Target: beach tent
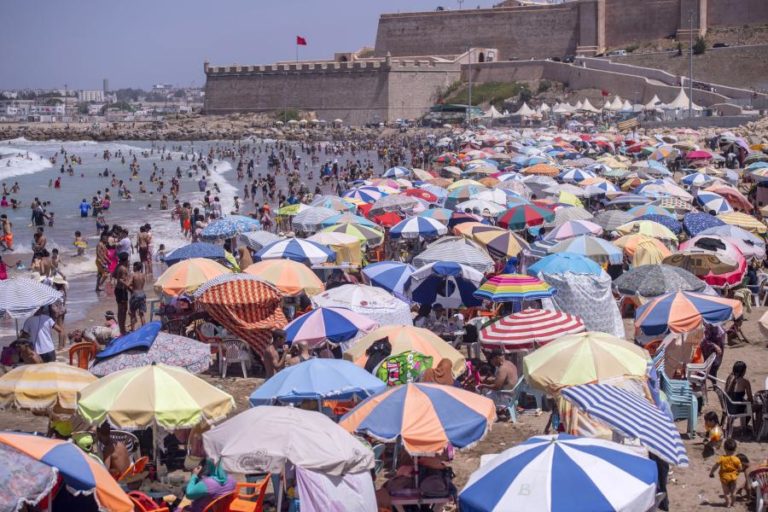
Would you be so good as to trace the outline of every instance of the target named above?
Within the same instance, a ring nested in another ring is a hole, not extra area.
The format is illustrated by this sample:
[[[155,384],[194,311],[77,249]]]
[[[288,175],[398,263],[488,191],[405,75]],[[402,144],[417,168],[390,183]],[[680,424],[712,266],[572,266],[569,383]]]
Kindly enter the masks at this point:
[[[623,104],[622,105],[621,111],[626,112],[630,112],[634,111],[634,109],[632,105],[628,100],[624,100]]]
[[[582,110],[584,110],[590,112],[596,113],[600,112],[600,110],[594,107],[589,100],[590,99],[585,99],[585,100],[582,105]]]
[[[609,109],[613,111],[621,111],[623,107],[623,103],[622,99],[618,96],[617,95],[611,103]]]
[[[669,110],[682,109],[688,109],[689,105],[689,98],[684,88],[681,88],[680,91],[676,97],[672,102],[663,105],[662,108]],[[704,109],[694,103],[693,105],[693,109],[699,111]]]
[[[499,119],[505,116],[494,107],[496,106],[491,105],[490,109],[485,114],[483,117],[487,119]]]
[[[529,107],[525,101],[523,104],[513,115],[518,116],[526,117],[530,117],[534,115],[536,112]]]
[[[661,102],[657,95],[654,95],[652,99],[647,103],[644,105],[644,109],[649,110],[656,110],[660,107]]]

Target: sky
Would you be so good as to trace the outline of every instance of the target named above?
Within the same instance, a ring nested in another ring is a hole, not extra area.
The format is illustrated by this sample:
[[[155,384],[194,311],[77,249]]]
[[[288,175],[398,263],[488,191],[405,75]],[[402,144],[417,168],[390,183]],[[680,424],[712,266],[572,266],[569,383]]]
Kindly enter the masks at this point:
[[[434,10],[438,5],[448,9],[458,9],[458,0],[140,0],[123,1],[101,0],[1,0],[2,28],[0,32],[0,89],[44,88],[97,89],[102,88],[102,79],[107,78],[111,89],[130,87],[148,88],[155,83],[202,87],[204,83],[203,62],[207,60],[213,65],[255,65],[295,59],[297,35],[305,37],[309,45],[300,49],[300,59],[332,58],[335,51],[352,51],[374,44],[379,13]],[[463,8],[488,7],[499,1],[465,0]]]

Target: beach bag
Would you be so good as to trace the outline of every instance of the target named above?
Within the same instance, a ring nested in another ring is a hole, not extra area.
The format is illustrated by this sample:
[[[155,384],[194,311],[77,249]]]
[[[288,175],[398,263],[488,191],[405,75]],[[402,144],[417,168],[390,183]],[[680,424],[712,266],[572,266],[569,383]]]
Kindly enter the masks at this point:
[[[374,375],[385,383],[390,387],[417,381],[423,372],[432,367],[433,363],[433,358],[417,352],[408,351],[384,359],[375,370]]]
[[[425,468],[421,468],[421,474],[419,488],[421,496],[425,498],[441,498],[450,496],[452,494],[453,484],[452,485],[453,471],[449,468],[439,469]]]

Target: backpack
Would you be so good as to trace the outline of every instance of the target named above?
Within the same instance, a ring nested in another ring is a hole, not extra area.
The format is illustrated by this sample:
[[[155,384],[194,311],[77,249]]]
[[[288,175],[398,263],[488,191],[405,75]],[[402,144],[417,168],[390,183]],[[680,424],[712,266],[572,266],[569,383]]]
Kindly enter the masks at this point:
[[[451,468],[438,469],[426,468],[420,468],[421,473],[419,481],[419,488],[421,496],[425,498],[438,498],[447,497],[453,495],[456,489],[452,482],[453,472]]]

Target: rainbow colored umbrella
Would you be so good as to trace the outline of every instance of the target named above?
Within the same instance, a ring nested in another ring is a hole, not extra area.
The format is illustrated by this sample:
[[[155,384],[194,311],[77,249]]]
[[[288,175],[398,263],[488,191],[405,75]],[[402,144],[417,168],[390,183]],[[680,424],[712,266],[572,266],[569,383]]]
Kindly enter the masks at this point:
[[[513,207],[507,210],[497,217],[497,225],[514,230],[518,230],[539,225],[554,220],[555,214],[550,210],[529,204],[522,204]]]
[[[742,315],[742,302],[731,299],[691,292],[674,292],[656,298],[642,305],[636,312],[635,326],[647,335],[652,336],[661,335],[668,331],[679,333],[689,332],[700,326],[703,320],[709,323],[719,323]]]
[[[490,278],[484,283],[480,287],[473,295],[496,302],[505,302],[533,300],[551,297],[555,294],[556,290],[548,284],[535,277],[521,274],[500,274]]]
[[[57,470],[61,476],[65,485],[76,493],[88,493],[95,492],[95,498],[101,510],[107,510],[111,512],[133,512],[134,506],[130,499],[103,465],[89,456],[74,444],[66,441],[19,433],[1,432],[0,437],[0,443],[10,447]],[[23,474],[15,477],[23,479]]]
[[[427,456],[439,454],[449,445],[458,448],[470,447],[483,438],[496,418],[495,405],[489,398],[458,388],[435,384],[413,383],[392,388],[368,398],[342,418],[339,425],[347,431],[362,433],[384,442],[401,441],[405,449],[413,456]]]
[[[304,314],[292,321],[284,327],[287,341],[291,343],[304,341],[310,344],[315,345],[327,340],[337,343],[350,340],[360,333],[366,333],[378,327],[378,323],[363,315],[344,308],[331,307],[325,308],[321,307]]]

